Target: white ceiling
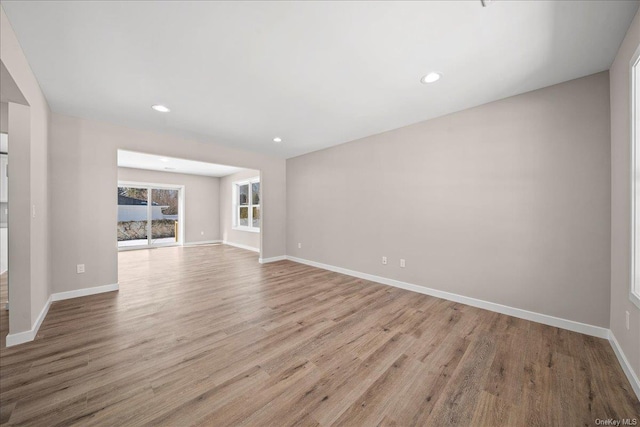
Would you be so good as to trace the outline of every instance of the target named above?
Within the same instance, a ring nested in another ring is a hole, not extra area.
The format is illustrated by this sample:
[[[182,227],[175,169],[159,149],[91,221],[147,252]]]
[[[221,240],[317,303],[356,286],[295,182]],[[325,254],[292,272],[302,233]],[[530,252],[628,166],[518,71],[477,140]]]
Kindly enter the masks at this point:
[[[2,4],[53,111],[188,136],[285,157],[290,157],[608,69],[639,4],[635,1],[494,1],[485,9],[479,1],[371,2],[144,2],[93,1],[19,2],[3,0]],[[419,78],[433,70],[444,74],[437,84],[422,85]],[[151,104],[164,103],[173,110],[166,115],[151,110]],[[271,138],[280,136],[285,141],[276,145]]]
[[[243,170],[242,168],[175,158],[129,151],[123,150],[118,150],[118,166],[131,168],[142,169],[166,172],[208,176],[213,177],[223,177]]]

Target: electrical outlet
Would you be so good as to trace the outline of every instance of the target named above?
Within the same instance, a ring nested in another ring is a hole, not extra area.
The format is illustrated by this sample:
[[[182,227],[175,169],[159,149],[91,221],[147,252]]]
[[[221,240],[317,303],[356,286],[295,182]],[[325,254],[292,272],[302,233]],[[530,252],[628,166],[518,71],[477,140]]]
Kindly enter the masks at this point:
[[[386,265],[388,261],[386,256],[383,256],[382,259],[382,264],[385,265]]]
[[[400,266],[401,268],[405,268],[406,265],[405,260],[406,259],[400,259]]]
[[[301,249],[302,248],[302,244],[300,243],[298,243],[298,249]]]
[[[630,315],[629,311],[627,311],[625,312],[626,316],[626,329],[629,330],[630,328]]]
[[[85,265],[83,264],[77,264],[77,274],[80,274],[85,273]]]

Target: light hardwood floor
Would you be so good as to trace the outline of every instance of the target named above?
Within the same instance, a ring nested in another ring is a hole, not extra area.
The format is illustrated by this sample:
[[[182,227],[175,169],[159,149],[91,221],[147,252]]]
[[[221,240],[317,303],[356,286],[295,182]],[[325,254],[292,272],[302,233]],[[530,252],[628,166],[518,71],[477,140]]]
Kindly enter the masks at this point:
[[[120,252],[120,291],[53,303],[35,342],[0,350],[0,423],[8,425],[168,425],[255,426],[318,425],[376,426],[443,425],[561,426],[593,425],[596,418],[640,418],[640,407],[607,341],[286,261],[260,266],[254,253],[222,245]]]

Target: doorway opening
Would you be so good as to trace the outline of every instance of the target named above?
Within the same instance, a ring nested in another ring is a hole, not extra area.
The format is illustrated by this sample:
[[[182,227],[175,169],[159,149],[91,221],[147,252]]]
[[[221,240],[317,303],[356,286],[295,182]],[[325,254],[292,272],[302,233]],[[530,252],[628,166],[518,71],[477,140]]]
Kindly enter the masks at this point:
[[[262,202],[264,187],[259,170],[130,151],[119,149],[118,154],[118,177],[113,190],[117,195],[117,214],[113,225],[117,227],[118,265],[118,279],[120,294],[125,295],[129,292],[139,293],[146,288],[154,274],[161,274],[165,279],[175,274],[176,283],[180,282],[180,269],[183,263],[211,264],[212,270],[237,260],[240,264],[252,259],[258,264],[262,245],[262,226],[266,212]],[[154,265],[163,267],[160,271]]]
[[[117,153],[118,177],[116,188],[117,192],[117,217],[114,222],[117,229],[117,246],[119,251],[134,249],[152,249],[168,246],[180,246],[191,247],[206,244],[222,244],[254,252],[258,262],[262,243],[262,225],[264,214],[261,202],[263,189],[259,170],[118,149]]]

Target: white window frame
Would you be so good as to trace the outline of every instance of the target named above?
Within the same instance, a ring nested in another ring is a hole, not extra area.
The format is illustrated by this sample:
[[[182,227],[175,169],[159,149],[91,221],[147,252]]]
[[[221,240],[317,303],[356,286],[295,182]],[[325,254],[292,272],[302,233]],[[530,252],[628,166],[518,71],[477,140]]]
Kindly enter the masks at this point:
[[[640,84],[640,79],[636,79],[636,70],[640,70],[640,47],[638,47],[630,62],[630,117],[631,127],[630,131],[631,165],[630,169],[631,191],[631,268],[629,298],[636,306],[640,308],[640,265],[636,265],[636,254],[640,249],[640,241],[636,240],[637,231],[637,227],[640,227],[640,222],[635,218],[639,213],[636,204],[639,201],[636,195],[637,188],[636,177],[640,177],[640,167],[638,167],[636,159],[640,152],[639,142],[640,132],[636,123],[638,114],[640,114],[640,96],[637,96],[637,89]]]
[[[260,177],[255,177],[246,180],[236,181],[232,183],[232,229],[240,231],[244,231],[258,233],[260,232],[263,214],[261,206],[262,206],[262,185],[260,185],[259,197],[260,203],[256,205],[253,204],[252,184],[256,183],[260,183]],[[248,197],[249,199],[249,204],[241,207],[248,207],[248,226],[243,226],[239,224],[240,209],[239,200],[239,186],[248,185],[249,191]],[[260,217],[258,227],[253,227],[253,207],[258,207],[260,210]]]

